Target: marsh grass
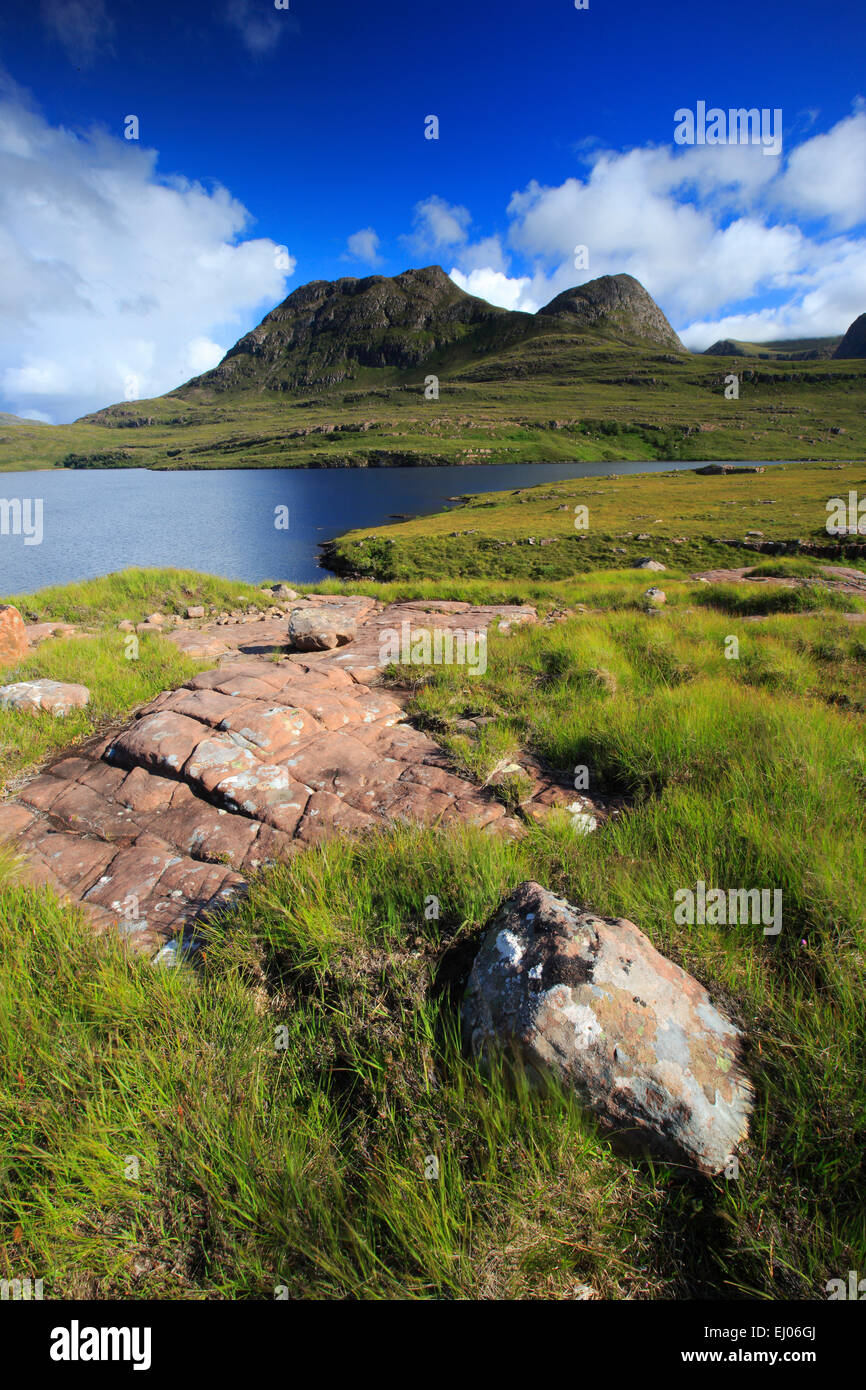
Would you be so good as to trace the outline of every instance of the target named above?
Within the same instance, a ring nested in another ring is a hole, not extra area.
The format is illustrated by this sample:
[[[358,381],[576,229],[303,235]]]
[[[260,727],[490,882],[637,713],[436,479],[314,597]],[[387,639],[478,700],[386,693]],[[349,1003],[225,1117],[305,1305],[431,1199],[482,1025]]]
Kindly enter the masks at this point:
[[[826,1279],[866,1263],[863,1192],[866,953],[866,764],[861,713],[831,697],[863,698],[864,644],[841,614],[776,613],[758,623],[697,603],[698,587],[665,579],[670,605],[652,618],[634,606],[632,582],[603,576],[570,584],[591,610],[556,624],[491,634],[483,679],[454,666],[412,671],[415,709],[472,777],[482,782],[496,763],[529,749],[568,777],[578,763],[590,767],[589,794],[626,793],[628,809],[585,838],[556,816],[515,844],[473,832],[402,827],[312,848],[261,875],[231,914],[211,923],[199,963],[161,971],[93,933],[46,891],[23,891],[6,867],[0,894],[0,1217],[0,1269],[4,1277],[44,1277],[47,1296],[271,1298],[280,1286],[299,1298],[569,1298],[582,1282],[606,1298],[823,1298]],[[487,1077],[462,1052],[458,1004],[484,928],[505,894],[528,877],[606,916],[630,916],[662,952],[692,972],[745,1029],[757,1107],[737,1180],[709,1180],[617,1152],[569,1096],[495,1068]],[[700,879],[713,886],[782,888],[784,925],[776,938],[755,927],[678,926],[673,894]],[[455,719],[482,713],[490,720],[473,735],[454,730]],[[75,647],[54,643],[40,658],[73,663]],[[106,685],[107,714],[136,692]],[[740,636],[740,660],[724,656],[730,633]]]

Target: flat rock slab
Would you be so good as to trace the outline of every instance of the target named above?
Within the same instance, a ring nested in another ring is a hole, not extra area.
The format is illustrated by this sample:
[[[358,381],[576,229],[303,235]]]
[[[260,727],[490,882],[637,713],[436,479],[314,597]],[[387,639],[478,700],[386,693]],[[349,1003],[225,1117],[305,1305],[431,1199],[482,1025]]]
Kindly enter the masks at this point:
[[[517,1058],[532,1078],[550,1074],[576,1093],[602,1124],[632,1145],[671,1161],[693,1165],[705,1174],[718,1175],[747,1134],[753,1089],[742,1065],[743,1034],[714,1004],[698,981],[661,955],[634,923],[624,919],[608,920],[580,910],[532,881],[520,885],[495,916],[472,968],[463,1003],[463,1027],[472,1054],[488,1060],[495,1051]]]
[[[356,639],[345,648],[317,655],[315,659],[319,668],[336,667],[348,672],[356,679],[371,685],[381,679],[381,672],[396,658],[401,661],[404,653],[411,659],[413,647],[424,633],[430,633],[432,650],[438,642],[443,648],[450,633],[454,653],[459,655],[462,643],[464,654],[470,657],[477,651],[477,641],[494,624],[505,632],[513,626],[537,621],[536,609],[527,605],[476,606],[414,601],[390,605],[376,613],[369,614],[357,632]]]
[[[194,659],[206,660],[219,658],[228,653],[230,649],[226,643],[219,638],[211,634],[189,629],[180,629],[166,635],[182,652]]]
[[[101,929],[114,925],[134,946],[151,951],[244,889],[249,875],[307,845],[335,835],[357,835],[392,823],[475,824],[491,834],[518,835],[522,829],[492,793],[453,773],[440,746],[406,722],[400,700],[363,679],[381,677],[385,631],[433,624],[484,632],[492,622],[534,619],[534,609],[420,603],[384,607],[374,599],[361,596],[339,601],[356,626],[356,637],[343,649],[284,656],[289,628],[285,618],[182,630],[168,636],[190,654],[205,653],[212,641],[224,654],[222,663],[149,702],[123,729],[58,762],[27,784],[15,799],[0,805],[0,836],[22,852],[28,876],[82,905]],[[335,601],[312,595],[305,608],[320,615]]]
[[[51,637],[68,637],[74,635],[77,630],[73,624],[49,622],[38,622],[25,624],[28,641],[33,646]]]
[[[90,690],[81,684],[65,683],[47,679],[39,679],[0,686],[0,708],[14,709],[35,713],[45,710],[57,717],[65,716],[74,709],[86,707],[90,699]]]

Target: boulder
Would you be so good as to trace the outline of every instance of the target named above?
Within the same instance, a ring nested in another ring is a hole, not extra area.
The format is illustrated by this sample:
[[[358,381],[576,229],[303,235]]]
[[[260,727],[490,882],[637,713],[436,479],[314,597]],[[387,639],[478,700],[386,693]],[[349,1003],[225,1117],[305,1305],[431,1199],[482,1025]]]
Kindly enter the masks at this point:
[[[645,593],[645,597],[647,602],[655,606],[662,606],[666,601],[666,595],[664,591],[657,587],[653,586],[648,589]]]
[[[296,609],[290,614],[288,632],[290,643],[297,649],[303,651],[329,650],[349,643],[356,636],[356,621],[352,614],[337,606],[322,605],[305,609]]]
[[[0,686],[0,707],[37,713],[41,710],[48,710],[57,717],[64,716],[74,709],[86,706],[90,698],[90,692],[87,687],[79,684],[65,683],[47,679],[40,679]]]
[[[191,605],[186,607],[185,613],[186,619],[197,619],[204,618],[205,614],[205,608],[201,605]]]
[[[0,605],[0,667],[13,666],[28,653],[29,641],[21,614],[13,605]]]
[[[472,1053],[485,1062],[497,1051],[519,1062],[533,1082],[551,1075],[576,1093],[605,1129],[616,1133],[621,1141],[669,1161],[691,1164],[705,1174],[717,1175],[747,1133],[753,1090],[741,1062],[743,1036],[734,1023],[713,1005],[704,987],[658,952],[636,925],[625,919],[608,920],[581,910],[534,882],[524,882],[514,892],[494,918],[471,971],[462,1007],[463,1030]]]
[[[655,571],[662,571],[666,570],[666,566],[662,563],[647,557],[639,559],[636,563],[636,567],[640,569]]]

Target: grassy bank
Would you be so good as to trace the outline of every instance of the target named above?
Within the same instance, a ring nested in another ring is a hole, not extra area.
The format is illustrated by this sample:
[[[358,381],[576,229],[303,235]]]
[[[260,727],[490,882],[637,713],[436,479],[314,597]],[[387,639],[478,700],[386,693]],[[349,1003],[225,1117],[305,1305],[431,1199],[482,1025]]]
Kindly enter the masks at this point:
[[[587,478],[466,497],[448,512],[383,526],[358,528],[335,541],[330,562],[339,573],[391,580],[426,577],[478,579],[502,576],[551,582],[582,572],[623,568],[649,555],[671,568],[690,570],[741,566],[756,563],[755,545],[769,543],[796,549],[799,541],[825,548],[829,560],[862,565],[862,558],[849,553],[862,537],[840,542],[826,533],[829,498],[866,495],[866,468],[862,462],[841,465],[791,464],[768,468],[763,472],[705,476],[692,471]]]
[[[527,749],[567,776],[587,766],[590,794],[627,797],[627,811],[584,839],[555,818],[517,843],[407,828],[313,849],[263,874],[231,916],[211,924],[201,968],[159,971],[91,934],[75,912],[4,877],[0,891],[0,1018],[8,1044],[0,1066],[0,1269],[5,1277],[44,1278],[46,1295],[182,1298],[315,1297],[577,1297],[583,1285],[605,1298],[825,1298],[824,1282],[866,1262],[863,1186],[866,965],[866,762],[863,751],[866,663],[863,628],[844,616],[859,600],[833,591],[694,584],[678,571],[662,577],[669,603],[657,616],[644,611],[648,575],[610,571],[558,580],[508,578],[349,585],[388,598],[433,596],[537,603],[543,614],[572,608],[566,620],[491,636],[483,678],[445,667],[395,672],[412,687],[413,712],[476,780]],[[758,1103],[737,1179],[713,1181],[616,1153],[567,1095],[530,1095],[501,1074],[485,1080],[460,1049],[456,1007],[484,926],[505,893],[528,876],[603,914],[631,916],[659,949],[695,974],[744,1027]],[[40,647],[31,661],[104,664],[109,714],[142,691],[178,680],[157,637],[139,675],[122,674],[115,633],[98,629],[99,604],[114,618],[193,599],[183,585],[222,603],[244,587],[190,576],[137,574],[28,600],[40,615],[93,622],[93,636]],[[773,939],[754,927],[677,926],[674,893],[701,878],[710,885],[781,887],[784,929]],[[457,722],[480,714],[490,721],[465,734]],[[424,916],[430,894],[439,898],[439,917]]]

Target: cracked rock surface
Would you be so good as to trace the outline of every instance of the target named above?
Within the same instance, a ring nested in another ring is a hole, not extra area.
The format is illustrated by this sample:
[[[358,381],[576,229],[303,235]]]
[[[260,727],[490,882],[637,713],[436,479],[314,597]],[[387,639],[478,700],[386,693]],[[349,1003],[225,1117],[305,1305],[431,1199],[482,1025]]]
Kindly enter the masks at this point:
[[[410,620],[482,629],[495,620],[533,620],[534,610],[426,604],[382,605],[369,598],[345,602],[357,630],[355,640],[334,650],[282,656],[289,643],[285,618],[176,633],[180,645],[207,653],[218,639],[222,663],[142,707],[125,728],[57,761],[0,806],[0,837],[21,853],[29,882],[50,884],[60,896],[81,904],[99,927],[120,929],[133,946],[154,952],[205,912],[220,907],[244,890],[248,876],[266,864],[332,835],[355,835],[392,822],[471,823],[491,833],[519,834],[520,825],[494,796],[454,772],[439,745],[407,722],[400,702],[367,680],[381,680],[382,631]],[[539,782],[538,791],[550,797],[550,784]]]

